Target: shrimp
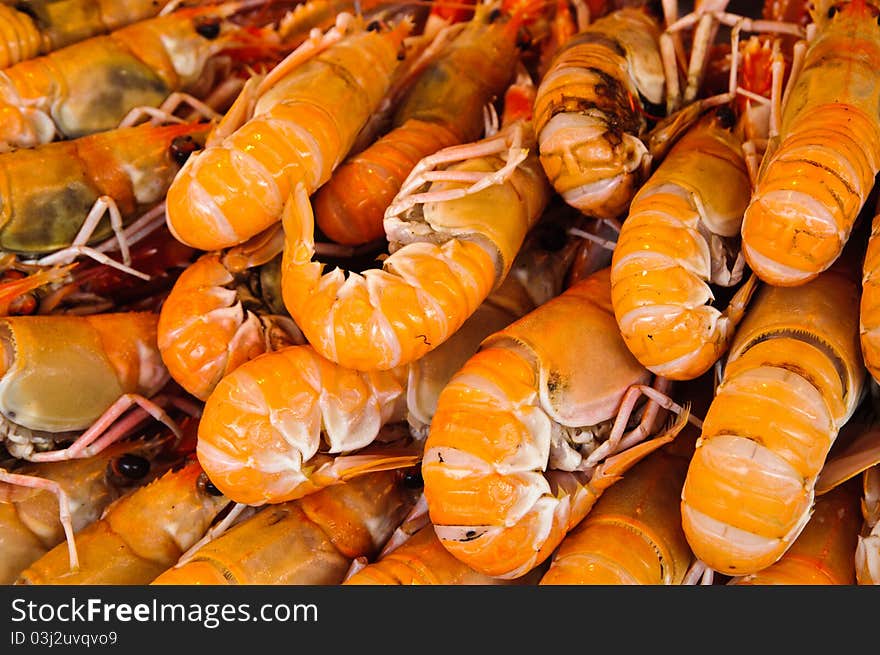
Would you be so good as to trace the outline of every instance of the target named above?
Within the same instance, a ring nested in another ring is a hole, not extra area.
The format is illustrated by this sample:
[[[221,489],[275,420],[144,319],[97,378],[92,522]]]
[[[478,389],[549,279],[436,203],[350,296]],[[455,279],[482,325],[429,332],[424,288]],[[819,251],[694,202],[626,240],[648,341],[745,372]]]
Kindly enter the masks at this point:
[[[726,105],[706,115],[683,135],[633,200],[614,250],[611,273],[614,313],[628,348],[648,370],[670,379],[692,379],[709,370],[727,349],[757,282],[753,276],[739,289],[723,312],[709,304],[713,297],[709,282],[729,287],[740,282],[744,263],[740,255],[732,262],[729,243],[739,235],[743,212],[752,193],[739,131],[734,129],[734,116]],[[717,180],[725,180],[723,189]]]
[[[245,45],[251,46],[254,37],[228,20],[231,15],[247,6],[251,0],[221,5],[184,9],[122,28],[107,35],[93,37],[57,50],[45,56],[25,61],[0,71],[0,151],[33,146],[51,141],[54,137],[75,138],[116,128],[130,111],[141,106],[158,107],[166,102],[176,103],[180,93],[204,95],[215,86],[215,77],[221,74],[221,53]]]
[[[568,531],[583,519],[602,492],[645,455],[673,439],[689,413],[647,385],[651,376],[626,349],[615,323],[610,304],[610,273],[606,267],[581,281],[527,315],[482,342],[480,351],[468,360],[441,392],[425,446],[422,469],[430,518],[444,547],[470,567],[493,577],[516,578],[535,568],[553,552]],[[680,412],[679,422],[663,435],[639,444],[651,431],[661,407]],[[636,429],[626,431],[641,393],[650,397]]]
[[[11,584],[22,570],[64,540],[67,532],[73,534],[98,519],[109,504],[132,489],[147,483],[162,473],[178,460],[169,449],[173,435],[166,431],[163,435],[120,441],[92,457],[65,461],[26,465],[15,468],[13,481],[25,476],[30,486],[4,492],[5,499],[0,504],[0,551],[4,552],[0,565],[0,584]],[[53,495],[56,491],[65,496],[70,513],[68,518],[59,515],[59,500]],[[5,481],[4,471],[0,470],[0,481]],[[65,520],[69,520],[69,526],[64,526]]]
[[[682,520],[687,539],[696,556],[711,568],[729,575],[746,575],[770,566],[785,553],[809,521],[816,481],[841,426],[851,417],[865,390],[865,372],[858,346],[857,313],[859,290],[851,271],[842,264],[798,288],[764,286],[758,291],[730,346],[721,383],[705,418],[702,435],[692,458],[682,493]]]
[[[157,315],[145,312],[122,312],[83,316],[19,316],[0,319],[0,434],[12,456],[33,461],[49,461],[90,456],[122,435],[110,427],[114,420],[135,404],[179,433],[179,429],[157,403],[149,400],[165,385],[169,377],[156,346]],[[86,430],[66,449],[41,452],[53,447],[57,441],[70,441],[79,430]]]
[[[852,585],[856,584],[855,565],[855,553],[862,521],[859,509],[859,496],[857,486],[847,483],[817,498],[811,517],[801,533],[781,558],[773,564],[757,572],[734,578],[728,584],[735,585]]]
[[[654,104],[662,103],[665,88],[664,71],[659,48],[659,27],[654,19],[638,9],[627,8],[615,11],[594,22],[559,48],[538,89],[533,112],[541,163],[552,185],[567,203],[592,217],[615,219],[624,211],[650,169],[652,156],[643,140],[648,128],[640,97]]]
[[[360,557],[372,557],[377,553],[414,502],[416,491],[410,487],[411,476],[399,470],[373,473],[351,480],[345,484],[328,487],[301,499],[265,508],[252,517],[240,523],[198,550],[187,560],[157,577],[151,584],[255,584],[328,585],[341,583],[353,559]]]
[[[0,154],[0,186],[3,190],[0,212],[0,249],[17,254],[22,258],[37,258],[35,262],[44,265],[63,263],[77,255],[85,255],[142,278],[149,276],[130,267],[129,243],[123,231],[124,226],[155,207],[162,201],[171,182],[188,156],[203,145],[209,129],[207,124],[188,123],[158,127],[147,125],[117,129],[75,139]],[[90,245],[111,235],[116,235],[123,261],[118,262]]]
[[[765,282],[778,286],[796,286],[816,278],[839,257],[880,170],[880,118],[876,109],[880,101],[880,87],[874,82],[880,62],[880,29],[875,18],[879,8],[868,0],[836,2],[824,0],[812,12],[817,33],[807,47],[802,66],[786,93],[778,138],[772,140],[761,165],[756,186],[742,223],[742,250],[751,269]]]
[[[688,453],[676,453],[669,450],[685,437],[680,437],[674,443],[655,452],[637,464],[599,498],[587,517],[562,541],[553,558],[551,566],[541,579],[541,585],[590,584],[634,584],[673,585],[683,583],[694,559],[681,527],[680,496],[689,460]]]
[[[172,378],[186,390],[204,401],[222,378],[243,363],[263,353],[291,345],[302,345],[306,342],[280,302],[280,281],[278,277],[280,261],[280,232],[275,232],[249,245],[237,247],[225,252],[205,253],[182,273],[162,306],[158,321],[157,343],[163,360]]]
[[[92,523],[76,535],[77,546],[82,555],[78,569],[70,571],[64,544],[55,547],[24,570],[15,584],[45,584],[62,585],[105,584],[130,585],[147,584],[174,564],[184,552],[200,539],[220,513],[230,505],[230,501],[221,495],[203,473],[197,461],[192,460],[112,503],[101,519]]]
[[[505,127],[496,135],[471,144],[443,149],[418,163],[385,213],[384,225],[392,253],[382,264],[382,269],[346,275],[338,268],[323,276],[323,264],[314,261],[314,219],[305,186],[298,184],[285,209],[283,220],[286,242],[282,263],[282,292],[285,306],[313,348],[324,357],[348,368],[363,370],[386,370],[415,361],[447,340],[495,288],[503,282],[528,230],[537,223],[550,197],[550,188],[539,165],[534,146],[534,138],[527,106],[509,114]],[[532,92],[530,79],[524,78],[508,92],[507,99]]]
[[[222,379],[207,400],[199,429],[198,456],[208,475],[227,496],[244,504],[280,503],[312,492],[317,487],[338,482],[349,464],[357,475],[372,461],[356,451],[376,441],[384,427],[406,420],[413,436],[423,440],[434,415],[439,394],[455,372],[475,353],[481,340],[559,293],[573,247],[545,249],[540,234],[530,234],[513,267],[514,273],[473,314],[449,340],[413,363],[385,371],[357,372],[324,359],[309,346],[294,346],[265,354],[239,366]],[[381,450],[370,457],[379,467],[387,464]]]
[[[0,42],[0,70],[10,66],[96,35],[103,34],[157,15],[175,2],[147,0],[68,0],[63,2],[50,0],[27,0],[13,5],[0,4],[0,23],[4,37]]]
[[[169,188],[166,205],[168,226],[178,239],[198,249],[212,251],[239,245],[278,222],[290,190],[302,185],[308,195],[322,185],[345,156],[359,132],[381,100],[399,63],[397,55],[411,24],[404,21],[391,31],[359,30],[350,14],[340,14],[336,26],[322,36],[306,41],[265,78],[252,78],[216,129],[207,148],[186,163]]]
[[[484,5],[462,31],[420,75],[395,113],[388,133],[365,150],[345,161],[314,197],[316,224],[326,236],[337,243],[359,245],[384,237],[383,221],[384,213],[411,171],[420,160],[443,148],[475,140],[481,135],[484,123],[482,108],[503,92],[511,80],[518,55],[516,44],[517,21],[502,21]]]

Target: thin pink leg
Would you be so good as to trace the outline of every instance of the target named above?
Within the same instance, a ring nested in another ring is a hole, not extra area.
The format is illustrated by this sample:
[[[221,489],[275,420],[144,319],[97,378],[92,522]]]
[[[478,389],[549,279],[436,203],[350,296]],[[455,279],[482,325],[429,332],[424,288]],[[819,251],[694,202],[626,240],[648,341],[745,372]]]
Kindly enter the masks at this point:
[[[158,404],[138,394],[124,394],[99,417],[91,427],[80,435],[68,448],[31,454],[27,459],[34,462],[57,461],[85,458],[92,456],[124,437],[130,430],[131,424],[125,421],[117,423],[117,419],[135,404],[169,428],[179,440],[184,436],[178,426]]]
[[[610,251],[614,251],[617,244],[613,241],[607,240],[585,231],[578,228],[571,228],[567,231],[572,235],[593,242]]]
[[[628,388],[622,400],[608,439],[595,450],[585,461],[586,466],[594,466],[603,459],[628,448],[642,441],[653,431],[654,423],[661,408],[680,414],[685,410],[666,394],[671,382],[665,378],[657,377],[653,387],[645,385],[634,385]],[[626,434],[626,426],[635,408],[636,402],[643,394],[648,400],[639,425]],[[695,417],[689,416],[688,420],[701,428],[702,422]]]
[[[72,572],[79,569],[79,560],[75,542],[69,498],[65,491],[54,481],[34,476],[16,474],[0,469],[0,481],[14,485],[49,491],[58,497],[59,505],[59,518],[64,531],[68,547],[70,568]]]
[[[417,204],[429,202],[441,202],[460,198],[475,193],[490,186],[503,183],[528,155],[527,149],[521,148],[522,133],[520,128],[515,128],[511,135],[503,133],[483,141],[444,149],[420,161],[406,179],[394,201],[386,211],[386,218],[397,216]],[[438,165],[451,163],[475,157],[490,156],[508,152],[504,166],[495,172],[431,171]],[[438,180],[472,183],[470,187],[452,189],[445,191],[431,191],[415,194],[414,191],[428,182]]]
[[[698,559],[693,562],[686,573],[682,581],[681,585],[709,585],[713,584],[714,578],[714,570],[707,565],[701,560]]]
[[[130,247],[151,234],[164,225],[166,220],[164,215],[165,209],[163,202],[149,210],[124,229],[122,235],[124,240]],[[102,253],[111,252],[119,248],[120,241],[114,236],[95,246],[94,250]]]

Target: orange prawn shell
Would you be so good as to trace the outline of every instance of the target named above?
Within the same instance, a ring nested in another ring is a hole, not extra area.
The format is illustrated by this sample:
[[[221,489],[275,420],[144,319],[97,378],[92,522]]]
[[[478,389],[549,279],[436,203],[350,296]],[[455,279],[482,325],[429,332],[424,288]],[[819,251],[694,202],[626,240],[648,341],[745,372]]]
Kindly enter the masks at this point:
[[[548,571],[541,580],[541,584],[680,584],[693,558],[681,527],[679,498],[687,470],[688,459],[669,454],[661,450],[635,465],[622,479],[605,492],[584,520],[563,540]]]
[[[306,346],[292,346],[261,355],[237,368],[221,380],[207,400],[199,429],[197,455],[214,484],[236,502],[251,504],[276,503],[299,498],[321,487],[310,482],[308,461],[318,454],[323,431],[322,420],[326,413],[337,419],[337,427],[344,437],[353,437],[362,448],[378,430],[382,421],[399,412],[405,384],[405,371],[365,373],[340,367],[325,359]]]
[[[258,99],[251,118],[220,143],[189,159],[169,189],[167,201],[169,228],[182,242],[204,250],[217,250],[241,243],[279,221],[286,200],[297,183],[303,183],[310,194],[328,180],[333,170],[348,152],[361,128],[378,105],[398,63],[397,52],[405,30],[399,29],[384,35],[371,31],[348,36],[293,70],[279,80]]]
[[[199,549],[189,561],[181,567],[170,569],[154,580],[152,584],[339,584],[355,557],[374,557],[383,543],[388,539],[414,502],[414,492],[402,484],[402,474],[398,471],[385,471],[357,477],[342,485],[331,486],[304,498],[268,507]]]
[[[732,371],[736,365],[736,360],[759,340],[786,331],[801,332],[803,325],[809,325],[810,333],[815,339],[833,352],[835,357],[843,366],[836,376],[829,375],[828,392],[824,395],[827,400],[837,397],[844,399],[842,405],[832,405],[835,420],[840,426],[850,417],[860,399],[865,379],[865,373],[859,340],[858,315],[855,311],[841,311],[841,308],[859,307],[861,290],[849,271],[841,269],[827,271],[821,278],[814,280],[808,288],[792,293],[769,286],[764,287],[758,292],[760,301],[753,303],[739,327],[731,347],[726,366]]]
[[[484,348],[509,339],[526,348],[538,364],[540,372],[539,386],[542,406],[553,419],[566,426],[592,426],[607,420],[630,385],[648,383],[651,374],[635,359],[622,340],[612,312],[610,293],[610,269],[606,268],[572,287],[564,294],[547,303],[539,313],[532,312],[482,343]],[[590,354],[576,362],[571,356],[571,351],[578,344],[588,345]],[[578,316],[577,322],[569,320],[572,315]]]
[[[197,461],[191,461],[183,467],[166,473],[146,486],[118,500],[109,507],[103,518],[82,530],[77,536],[80,555],[80,571],[70,572],[66,544],[59,544],[21,574],[19,581],[31,584],[146,584],[171,565],[204,534],[215,517],[229,502],[225,497],[208,494],[200,483],[202,470]]]
[[[714,114],[709,114],[683,135],[650,178],[634,197],[615,248],[612,260],[612,298],[616,317],[626,344],[643,365],[659,375],[673,379],[693,379],[708,370],[723,353],[733,335],[734,321],[709,304],[713,296],[708,284],[716,282],[716,267],[705,231],[720,237],[736,237],[740,231],[743,213],[750,198],[751,187],[738,135],[721,125]],[[725,180],[724,190],[718,189],[718,180]],[[726,285],[733,281],[732,277],[718,282]]]
[[[223,264],[221,253],[213,252],[204,255],[183,271],[162,306],[157,327],[157,341],[163,361],[176,382],[201,400],[205,400],[223,376],[268,349],[258,330],[240,330],[246,319],[246,311],[229,303],[236,294],[235,290],[223,288],[235,279]],[[258,319],[251,317],[246,321],[259,324]]]
[[[859,351],[854,307],[858,307],[858,286],[847,273],[830,269],[802,288],[763,287],[733,340],[723,380],[703,422],[703,431],[682,492],[682,514],[685,533],[696,555],[714,569],[733,575],[751,574],[776,562],[784,554],[807,524],[817,478],[841,425],[849,418],[861,397],[865,375]],[[779,412],[776,420],[768,421],[768,413]]]
[[[513,584],[517,582],[492,577],[475,571],[453,556],[441,543],[431,526],[427,525],[413,535],[403,544],[381,559],[368,565],[343,583],[349,585],[479,585]]]
[[[863,265],[862,292],[860,308],[860,339],[862,352],[866,366],[875,380],[880,380],[880,235],[880,213],[873,218],[871,232]]]
[[[845,484],[818,498],[810,521],[788,551],[774,564],[756,573],[732,580],[730,584],[743,585],[789,584],[800,585],[856,585],[855,552],[862,521],[857,485]]]
[[[635,362],[619,335],[611,310],[609,274],[606,268],[566,290],[508,328],[484,341],[479,352],[469,359],[442,391],[426,443],[422,469],[430,517],[444,546],[458,558],[485,574],[508,578],[523,575],[548,557],[566,534],[589,510],[599,495],[619,477],[616,471],[624,470],[656,444],[645,443],[615,464],[621,465],[598,480],[580,481],[561,471],[546,471],[553,432],[562,421],[573,427],[591,427],[612,419],[628,386],[647,380],[649,374]],[[581,331],[571,325],[580,323],[606,330],[609,338],[592,340],[593,330]],[[580,366],[592,371],[594,377],[587,377]],[[540,336],[555,335],[541,344]],[[608,375],[618,375],[617,387]]]
[[[874,184],[875,175],[880,169],[880,87],[874,81],[880,62],[880,28],[865,3],[850,2],[830,16],[816,12],[818,34],[806,52],[802,70],[795,82],[782,114],[779,139],[769,145],[742,228],[743,252],[750,267],[766,282],[780,286],[796,286],[813,279],[835,261],[846,244],[858,214]]]

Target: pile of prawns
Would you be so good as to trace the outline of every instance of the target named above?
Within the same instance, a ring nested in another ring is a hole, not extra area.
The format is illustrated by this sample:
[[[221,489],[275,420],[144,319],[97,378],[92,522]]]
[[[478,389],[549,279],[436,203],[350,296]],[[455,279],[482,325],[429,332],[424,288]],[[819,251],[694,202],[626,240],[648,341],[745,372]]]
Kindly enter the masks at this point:
[[[728,12],[727,0],[703,0],[684,13],[674,0],[655,5],[599,0],[445,0],[394,4],[377,0],[260,0],[140,2],[32,0],[0,10],[0,329],[0,584],[880,584],[880,433],[875,413],[880,363],[880,210],[873,183],[880,168],[880,7],[878,0],[769,1],[751,17]]]

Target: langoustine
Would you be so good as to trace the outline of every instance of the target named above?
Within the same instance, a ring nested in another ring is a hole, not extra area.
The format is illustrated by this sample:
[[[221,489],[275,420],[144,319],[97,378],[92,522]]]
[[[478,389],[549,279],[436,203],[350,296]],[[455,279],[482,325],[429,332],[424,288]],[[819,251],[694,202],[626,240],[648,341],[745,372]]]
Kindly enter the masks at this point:
[[[680,412],[682,408],[648,386],[651,376],[626,349],[611,312],[609,268],[589,276],[503,330],[483,340],[480,351],[460,369],[441,393],[425,446],[422,468],[430,518],[445,548],[472,568],[495,577],[514,578],[525,574],[547,558],[567,534],[589,512],[598,497],[635,462],[672,439],[682,427],[686,412],[666,434],[644,442],[652,432],[661,406]],[[642,392],[650,397],[636,428],[628,427]]]

